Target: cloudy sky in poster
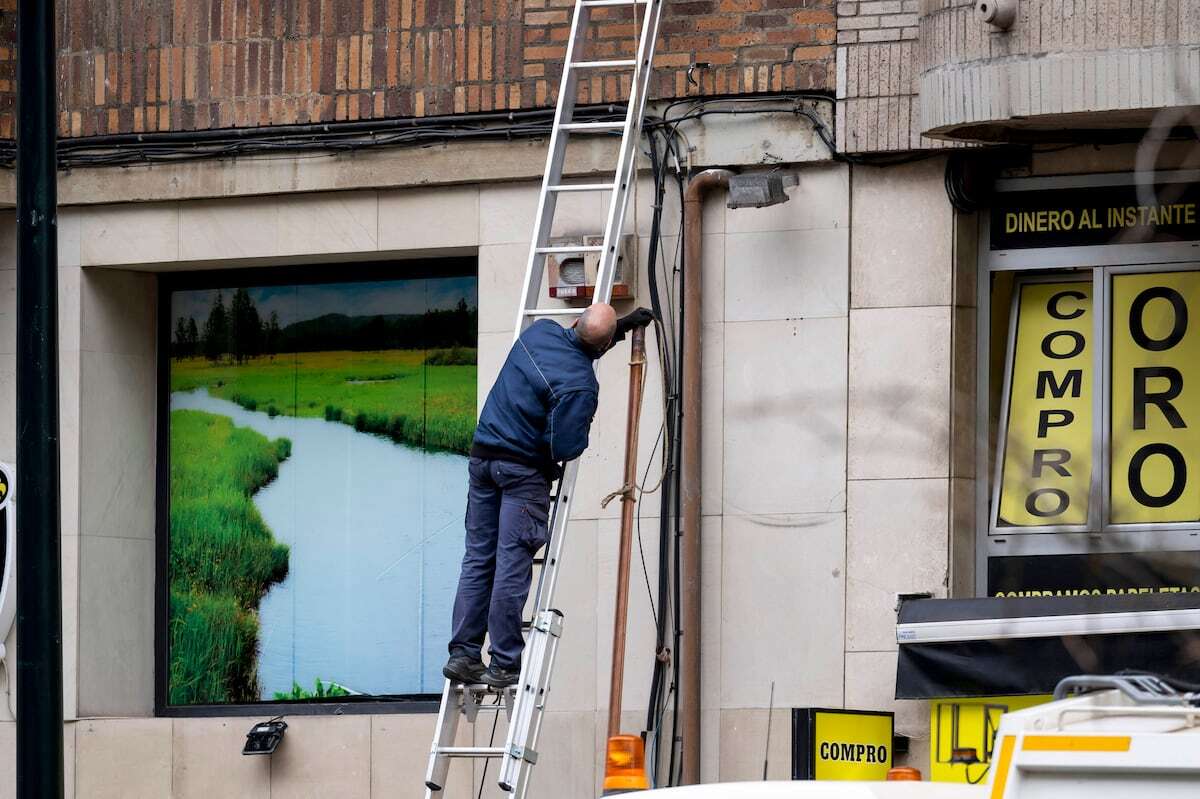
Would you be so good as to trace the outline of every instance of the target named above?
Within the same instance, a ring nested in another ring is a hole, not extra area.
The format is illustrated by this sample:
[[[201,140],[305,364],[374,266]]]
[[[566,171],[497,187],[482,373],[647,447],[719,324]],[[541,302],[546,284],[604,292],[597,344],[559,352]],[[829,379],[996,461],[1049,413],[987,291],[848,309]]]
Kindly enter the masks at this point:
[[[402,314],[421,314],[427,311],[453,308],[463,298],[471,309],[477,306],[476,277],[437,278],[291,286],[272,286],[247,288],[262,318],[267,319],[273,311],[278,314],[279,324],[283,326],[331,313],[359,316]],[[202,329],[218,290],[175,291],[172,300],[172,318],[193,317]],[[234,290],[226,288],[223,292],[227,307]]]

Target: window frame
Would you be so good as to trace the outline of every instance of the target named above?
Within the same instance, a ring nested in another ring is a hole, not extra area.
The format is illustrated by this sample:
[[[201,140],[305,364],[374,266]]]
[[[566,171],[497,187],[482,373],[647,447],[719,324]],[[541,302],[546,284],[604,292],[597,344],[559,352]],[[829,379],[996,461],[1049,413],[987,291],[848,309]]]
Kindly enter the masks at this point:
[[[1114,274],[1200,270],[1200,241],[991,250],[990,207],[979,212],[976,266],[976,355],[975,486],[975,595],[987,596],[988,559],[992,557],[1200,550],[1200,522],[1179,522],[1112,525],[1109,519],[1110,444],[1111,368],[1111,279]],[[1093,346],[1093,463],[1087,527],[1065,525],[1015,528],[995,526],[999,481],[1007,423],[1012,350],[1017,315],[1013,311],[1007,331],[995,452],[990,438],[992,325],[992,281],[997,272],[1023,272],[1014,282],[1014,309],[1023,283],[1070,279],[1069,270],[1088,270],[1093,289],[1094,337],[1099,346]],[[997,193],[1123,185],[1143,183],[1135,172],[997,180],[994,188]],[[1153,181],[1200,181],[1200,170],[1154,171]]]
[[[328,261],[317,264],[161,273],[157,275],[155,470],[155,570],[154,603],[154,716],[171,718],[297,715],[339,715],[437,712],[441,694],[374,695],[347,699],[271,700],[249,703],[169,705],[169,581],[170,477],[170,343],[172,332],[171,295],[180,290],[302,284],[307,285],[479,275],[478,256],[454,256],[363,262]]]

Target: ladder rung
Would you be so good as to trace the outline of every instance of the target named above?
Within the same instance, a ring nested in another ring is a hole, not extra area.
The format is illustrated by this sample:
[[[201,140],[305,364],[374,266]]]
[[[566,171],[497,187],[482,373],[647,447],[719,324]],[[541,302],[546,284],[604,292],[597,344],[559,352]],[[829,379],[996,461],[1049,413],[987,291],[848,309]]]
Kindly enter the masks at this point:
[[[587,309],[569,308],[538,308],[525,310],[523,314],[528,317],[553,316],[559,316],[580,315]]]
[[[474,709],[475,712],[485,712],[504,711],[509,709],[507,703],[503,702],[490,702],[477,705]]]
[[[556,184],[547,186],[547,190],[553,192],[578,192],[601,191],[612,191],[613,185],[609,183],[580,183],[576,184]]]
[[[603,251],[603,245],[556,245],[536,248],[537,253],[545,254],[566,253],[578,253],[599,252]]]
[[[609,131],[622,130],[626,123],[622,120],[620,121],[588,122],[578,122],[564,123],[560,125],[560,129],[570,131],[588,132],[591,131]]]
[[[575,61],[568,65],[573,68],[590,69],[621,68],[627,68],[637,66],[637,59],[621,59],[618,60]]]
[[[478,683],[466,684],[456,682],[452,684],[452,689],[459,693],[465,692],[469,694],[490,695],[500,695],[511,690],[511,687],[503,689],[495,689],[483,683]]]
[[[481,757],[486,758],[497,757],[501,757],[505,755],[505,749],[502,747],[438,747],[437,754],[447,757]]]
[[[602,7],[621,6],[647,4],[650,0],[580,0],[580,5],[590,7]]]

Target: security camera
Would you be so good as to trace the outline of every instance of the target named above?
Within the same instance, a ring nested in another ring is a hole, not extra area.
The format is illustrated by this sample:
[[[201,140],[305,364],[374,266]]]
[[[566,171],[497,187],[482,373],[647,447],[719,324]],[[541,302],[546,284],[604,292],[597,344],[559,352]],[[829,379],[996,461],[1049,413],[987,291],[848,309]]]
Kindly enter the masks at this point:
[[[975,6],[976,14],[983,22],[1001,30],[1008,30],[1014,24],[1019,0],[977,0]]]

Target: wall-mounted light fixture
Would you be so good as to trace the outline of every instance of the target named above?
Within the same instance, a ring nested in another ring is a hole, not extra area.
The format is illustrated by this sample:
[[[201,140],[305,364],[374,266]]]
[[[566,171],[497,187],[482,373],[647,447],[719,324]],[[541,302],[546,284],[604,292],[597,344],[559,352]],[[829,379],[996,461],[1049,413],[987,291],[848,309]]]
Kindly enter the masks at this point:
[[[785,182],[783,173],[776,171],[770,172],[754,172],[731,175],[728,180],[727,199],[727,207],[732,209],[745,208],[759,208],[779,204],[790,200],[784,189]]]
[[[281,742],[288,725],[278,717],[268,721],[255,724],[247,734],[242,755],[269,755],[273,753]]]

